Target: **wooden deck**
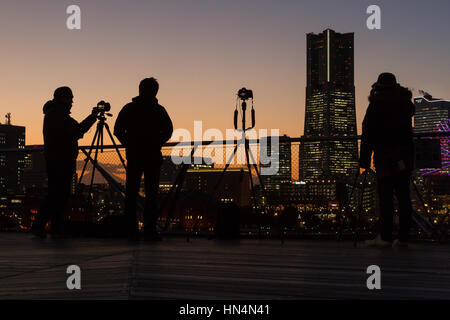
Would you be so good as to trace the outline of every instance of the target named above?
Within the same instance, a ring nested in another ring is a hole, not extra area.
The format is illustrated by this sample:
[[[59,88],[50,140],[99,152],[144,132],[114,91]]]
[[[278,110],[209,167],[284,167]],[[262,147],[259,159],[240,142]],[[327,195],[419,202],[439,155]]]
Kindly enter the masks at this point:
[[[348,242],[288,240],[283,244],[275,240],[242,240],[234,243],[203,239],[167,238],[159,243],[143,243],[133,244],[121,239],[99,239],[79,238],[64,240],[32,240],[30,234],[0,233],[0,299],[238,299],[273,299],[277,300],[324,299],[450,299],[450,245],[414,244],[407,249],[396,249],[355,248]],[[72,264],[80,265],[81,270],[82,290],[67,290],[66,285],[66,267]],[[366,268],[374,264],[381,267],[381,290],[368,290],[366,286]]]

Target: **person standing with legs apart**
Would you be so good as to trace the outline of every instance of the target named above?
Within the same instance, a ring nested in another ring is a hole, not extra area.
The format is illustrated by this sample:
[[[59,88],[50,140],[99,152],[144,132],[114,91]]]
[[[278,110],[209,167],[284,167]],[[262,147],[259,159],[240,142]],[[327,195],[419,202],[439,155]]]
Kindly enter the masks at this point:
[[[73,102],[73,95],[70,87],[60,87],[55,90],[53,100],[48,101],[43,107],[43,111],[45,115],[43,127],[44,145],[44,154],[48,178],[48,195],[41,207],[32,228],[34,235],[41,238],[46,238],[45,226],[50,219],[51,221],[51,232],[55,237],[64,236],[64,210],[67,204],[70,194],[70,187],[76,167],[76,159],[78,155],[78,141],[91,127],[96,121],[98,111],[94,108],[91,113],[86,119],[79,123],[70,116],[70,112]]]
[[[155,78],[146,78],[139,83],[139,96],[133,98],[131,103],[124,106],[118,115],[113,132],[126,149],[127,166],[125,208],[128,237],[133,240],[138,239],[139,231],[136,219],[136,203],[142,175],[144,173],[145,190],[144,225],[144,235],[146,240],[161,240],[156,230],[156,224],[158,216],[158,197],[160,169],[162,162],[161,148],[163,144],[169,140],[173,131],[172,122],[164,107],[158,104],[156,96],[160,86]]]
[[[415,112],[415,107],[411,100],[413,95],[408,89],[399,85],[394,75],[390,73],[382,73],[375,84],[373,84],[369,99],[369,104],[363,122],[360,156],[360,168],[370,169],[372,152],[374,153],[374,162],[376,169],[378,191],[380,203],[380,234],[373,240],[365,241],[369,245],[391,246],[392,241],[394,206],[393,198],[395,193],[399,206],[399,218],[400,224],[398,238],[393,244],[403,246],[407,245],[412,213],[412,208],[410,194],[410,179],[414,166],[414,150],[412,124],[412,118]]]

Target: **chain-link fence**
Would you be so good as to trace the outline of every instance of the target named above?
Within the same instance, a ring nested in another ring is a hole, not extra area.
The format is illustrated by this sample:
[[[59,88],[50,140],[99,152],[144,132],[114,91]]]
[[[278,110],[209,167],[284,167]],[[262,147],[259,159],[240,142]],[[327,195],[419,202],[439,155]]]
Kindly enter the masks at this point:
[[[248,156],[244,144],[237,141],[221,141],[169,143],[162,147],[163,160],[160,173],[160,209],[159,224],[162,232],[173,233],[205,234],[238,232],[247,236],[316,237],[344,238],[359,235],[364,238],[376,232],[379,212],[376,171],[359,174],[358,157],[359,137],[313,137],[291,138],[285,136],[248,141]],[[75,226],[88,225],[102,226],[101,230],[112,235],[123,227],[124,201],[126,171],[120,158],[127,158],[123,147],[105,146],[100,150],[80,147],[71,192],[72,196],[66,214],[67,221]],[[414,171],[411,181],[411,196],[414,210],[412,236],[416,238],[443,239],[447,236],[449,220],[448,212],[450,200],[448,161],[448,136],[438,138],[417,139],[421,169]],[[2,196],[1,201],[1,229],[30,229],[46,193],[47,181],[43,147],[28,147],[24,150],[0,150],[0,156]],[[143,182],[138,201],[139,218],[142,222],[145,193]],[[434,147],[422,141],[436,141],[440,154],[436,157],[436,142]],[[427,162],[432,168],[423,168]]]

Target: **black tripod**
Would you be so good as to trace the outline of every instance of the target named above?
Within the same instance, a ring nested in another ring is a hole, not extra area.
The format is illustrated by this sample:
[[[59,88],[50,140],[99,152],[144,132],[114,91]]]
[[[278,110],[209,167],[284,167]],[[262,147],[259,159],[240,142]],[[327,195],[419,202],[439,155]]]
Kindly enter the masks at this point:
[[[252,165],[256,173],[261,186],[261,190],[264,195],[265,188],[261,176],[254,157],[249,147],[249,142],[245,135],[246,131],[254,128],[255,124],[255,111],[253,107],[253,91],[243,88],[238,91],[238,100],[242,100],[241,101],[242,123],[241,121],[242,128],[240,130],[242,130],[242,139],[236,143],[236,145],[223,170],[214,188],[214,193],[216,193],[218,188],[220,185],[226,172],[240,145],[244,142],[244,146],[246,163],[250,180],[251,192],[252,192],[253,204],[252,208],[257,208],[256,194],[252,176]],[[252,119],[252,123],[251,127],[247,128],[246,125],[246,120],[247,100],[251,99],[252,103],[251,115]],[[236,104],[236,108],[234,112],[234,129],[238,131],[238,117],[239,112]],[[258,234],[260,235],[261,229],[259,226]],[[252,161],[250,164],[250,157]]]
[[[256,208],[256,195],[252,178],[250,160],[250,156],[253,162],[253,167],[257,174],[263,193],[264,191],[264,185],[253,155],[249,149],[249,142],[246,138],[245,131],[252,129],[255,125],[255,112],[253,106],[253,91],[242,88],[238,93],[238,100],[242,100],[241,109],[242,107],[242,128],[246,157],[246,162],[250,177],[251,189],[255,206]],[[163,229],[167,230],[170,218],[172,217],[175,210],[176,203],[182,188],[186,174],[186,173],[190,166],[189,164],[183,164],[171,188],[164,204],[160,207],[160,211],[168,205],[168,212],[166,222]],[[240,144],[238,140],[231,156],[228,160],[225,167],[220,176],[213,190],[215,195],[222,181],[226,171],[235,155]],[[246,128],[246,119],[245,114],[247,107],[246,100],[252,99],[252,108],[251,112],[252,118],[252,125],[250,128]],[[238,124],[238,110],[236,105],[236,109],[234,113],[234,126],[237,131]],[[191,160],[195,153],[197,146],[195,144],[190,154]],[[261,229],[259,228],[259,234]]]
[[[354,246],[356,247],[357,243],[359,239],[359,231],[360,221],[362,213],[363,207],[363,198],[366,181],[368,173],[373,171],[371,170],[366,170],[362,174],[363,176],[363,180],[361,188],[360,200],[357,206],[355,219],[354,226]],[[361,174],[358,171],[355,177],[354,182],[349,196],[346,202],[346,204],[340,211],[339,220],[339,224],[338,239],[340,242],[342,235],[342,231],[344,222],[343,217],[345,211],[345,217],[349,217],[349,208],[351,204],[354,192],[357,187],[358,180]]]
[[[124,168],[126,168],[125,162],[120,152],[112,134],[106,121],[107,117],[111,117],[113,115],[109,113],[104,112],[110,109],[102,108],[97,116],[98,121],[97,128],[88,151],[86,155],[85,161],[77,186],[77,190],[80,190],[81,184],[88,162],[91,161],[92,163],[92,170],[90,182],[89,186],[88,199],[88,208],[91,204],[91,197],[92,187],[94,182],[94,178],[97,165],[98,154],[99,150],[103,153],[103,136],[104,138],[103,129],[105,128],[112,142],[115,149]],[[95,149],[94,158],[91,157],[92,150]]]
[[[413,210],[411,218],[421,230],[431,235],[433,239],[439,242],[444,238],[433,225],[429,220],[429,218],[425,215],[427,211],[427,207],[423,198],[415,183],[413,178],[411,176],[411,181],[413,188],[417,195],[423,206],[424,214]],[[368,172],[374,173],[373,171],[365,170],[363,174],[363,180],[361,188],[361,192],[356,214],[354,226],[354,246],[356,247],[359,240],[359,233],[361,222],[361,217],[363,213],[363,197],[366,185],[366,181]],[[348,216],[348,211],[357,182],[360,175],[358,172],[355,179],[353,186],[351,190],[350,196],[345,207],[346,216]],[[343,225],[342,218],[341,216],[340,228],[339,233],[339,239],[341,238]]]
[[[423,214],[417,211],[413,211],[412,219],[420,229],[427,233],[438,242],[442,242],[445,238],[446,234],[437,229],[426,215],[429,211],[426,204],[424,199],[417,186],[414,177],[411,177],[411,182],[416,193],[418,198],[423,206]]]

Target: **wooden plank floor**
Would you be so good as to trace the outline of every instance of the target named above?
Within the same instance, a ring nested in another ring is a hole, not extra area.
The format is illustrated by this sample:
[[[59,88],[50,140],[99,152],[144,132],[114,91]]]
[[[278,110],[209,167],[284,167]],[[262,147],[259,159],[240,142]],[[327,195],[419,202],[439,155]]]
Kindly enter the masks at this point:
[[[121,239],[101,239],[79,238],[55,241],[51,239],[43,241],[32,240],[30,234],[0,233],[0,299],[274,299],[278,300],[323,299],[450,299],[450,245],[412,244],[409,249],[397,250],[391,249],[355,248],[348,242],[288,240],[283,244],[275,240],[242,240],[238,242],[222,242],[204,239],[167,238],[159,243],[143,243],[133,244]],[[66,267],[72,264],[80,265],[82,281],[82,290],[67,290],[66,285]],[[374,264],[381,267],[381,290],[370,290],[366,289],[367,267]]]

